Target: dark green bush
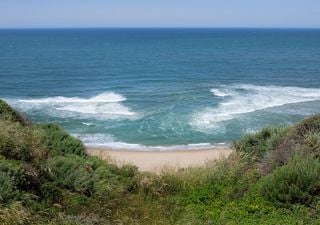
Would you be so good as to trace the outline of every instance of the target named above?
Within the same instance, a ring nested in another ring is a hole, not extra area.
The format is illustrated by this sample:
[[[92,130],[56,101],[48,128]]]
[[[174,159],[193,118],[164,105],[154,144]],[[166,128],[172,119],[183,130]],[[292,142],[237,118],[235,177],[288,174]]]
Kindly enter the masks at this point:
[[[89,157],[85,158],[75,155],[57,156],[49,159],[46,165],[50,174],[49,178],[47,180],[50,184],[45,184],[54,187],[58,187],[62,189],[66,189],[89,196],[95,195],[104,196],[108,196],[112,195],[110,192],[111,188],[117,195],[115,188],[118,187],[122,191],[136,187],[133,183],[135,180],[135,174],[131,173],[124,175],[119,175],[124,172],[120,169],[114,170],[113,166],[110,166],[101,160],[100,163],[97,159]]]
[[[288,164],[279,168],[275,170],[269,175],[264,178],[262,185],[262,194],[266,196],[270,200],[276,203],[286,205],[298,203],[305,204],[310,204],[315,196],[320,193],[320,164],[319,160],[309,155],[304,157],[296,156],[290,160]]]
[[[5,173],[1,171],[0,172],[0,202],[7,202],[10,200],[17,198],[19,198],[20,194],[20,192],[16,186],[15,185],[14,178]]]
[[[125,181],[129,179],[135,179],[138,173],[138,169],[137,166],[131,165],[124,165],[120,167],[115,164],[112,164],[105,161],[95,156],[91,156],[86,159],[91,163],[92,168],[100,177],[108,179],[115,176],[116,175],[118,176],[120,180]]]
[[[0,120],[5,120],[13,122],[18,122],[23,125],[26,125],[32,123],[28,120],[27,116],[22,114],[15,110],[8,104],[4,101],[0,99]]]
[[[0,157],[0,202],[7,202],[14,199],[18,199],[21,195],[21,188],[25,186],[27,183],[26,177],[24,171],[25,173],[25,171],[21,165],[21,164],[13,160],[7,160],[2,158],[2,160]]]
[[[54,185],[63,189],[64,188],[69,189],[76,192],[88,195],[92,194],[94,190],[95,175],[89,162],[85,159],[76,155],[68,155],[64,156],[58,156],[54,157],[48,161],[47,165],[50,171],[51,175],[51,179]]]
[[[85,148],[82,142],[79,140],[71,136],[66,132],[59,126],[56,124],[46,124],[48,125],[43,125],[39,126],[42,130],[43,131],[40,139],[42,144],[48,148],[53,155],[74,154],[81,156],[85,156]]]

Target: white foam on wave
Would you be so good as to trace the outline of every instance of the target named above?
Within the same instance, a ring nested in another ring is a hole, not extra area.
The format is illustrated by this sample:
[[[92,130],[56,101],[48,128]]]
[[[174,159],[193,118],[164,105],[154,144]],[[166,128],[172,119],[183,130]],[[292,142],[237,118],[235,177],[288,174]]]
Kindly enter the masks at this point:
[[[117,115],[132,116],[136,114],[132,112],[131,112],[129,108],[121,104],[115,103],[110,103],[108,104],[101,104],[103,105],[91,104],[87,105],[79,104],[68,105],[60,107],[56,107],[57,110],[67,111],[80,113],[87,114],[91,114],[110,115]]]
[[[114,142],[114,138],[113,136],[109,134],[104,134],[97,133],[93,134],[70,134],[73,136],[81,140],[86,144],[90,146],[93,145],[101,143],[105,143]]]
[[[13,102],[13,104],[26,111],[33,110],[43,110],[44,112],[54,116],[65,117],[93,117],[99,119],[115,119],[126,118],[136,116],[136,113],[129,108],[121,103],[127,99],[123,96],[113,92],[105,92],[98,95],[94,96],[90,98],[70,97],[66,97],[60,96],[47,98],[29,99],[21,99],[17,101]]]
[[[123,142],[108,142],[104,143],[85,143],[86,146],[91,147],[101,148],[105,148],[113,150],[123,150],[144,151],[175,151],[196,150],[206,150],[216,148],[222,148],[229,146],[225,143],[219,143],[215,144],[205,143],[193,144],[181,145],[161,146],[162,145],[156,146],[148,146],[140,144],[127,143]]]
[[[105,92],[103,93],[90,98],[69,97],[58,96],[56,97],[43,98],[35,99],[19,100],[20,102],[33,103],[59,104],[62,103],[112,103],[125,101],[126,99],[125,97],[119,94],[112,92]]]
[[[87,122],[83,122],[81,123],[87,126],[91,126],[95,124]]]
[[[140,144],[130,143],[121,142],[116,140],[113,135],[108,134],[97,133],[93,134],[71,134],[75,137],[83,141],[86,146],[90,147],[101,148],[105,148],[115,150],[122,150],[145,151],[175,151],[182,150],[180,151],[187,150],[203,150],[215,148],[223,148],[229,146],[228,144],[224,143],[213,143],[215,144],[207,143],[198,143],[192,144],[180,145],[160,146],[162,145],[154,146],[149,146]]]
[[[221,97],[225,97],[230,95],[230,91],[218,89],[219,88],[213,88],[209,91],[216,96]]]
[[[320,100],[320,89],[312,88],[291,87],[273,86],[264,86],[248,85],[242,84],[244,85],[235,85],[218,89],[222,93],[230,93],[230,98],[226,99],[215,108],[207,108],[200,112],[195,113],[192,118],[191,125],[199,130],[206,130],[219,127],[220,123],[226,121],[233,119],[241,115],[259,110],[260,110],[296,103]]]

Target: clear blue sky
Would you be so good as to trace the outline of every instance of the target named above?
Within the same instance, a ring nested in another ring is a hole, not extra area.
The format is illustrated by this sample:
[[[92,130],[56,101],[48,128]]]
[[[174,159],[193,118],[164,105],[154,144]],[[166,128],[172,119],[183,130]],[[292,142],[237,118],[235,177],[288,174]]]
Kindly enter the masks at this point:
[[[320,28],[320,0],[0,0],[0,28],[31,27],[303,27]]]

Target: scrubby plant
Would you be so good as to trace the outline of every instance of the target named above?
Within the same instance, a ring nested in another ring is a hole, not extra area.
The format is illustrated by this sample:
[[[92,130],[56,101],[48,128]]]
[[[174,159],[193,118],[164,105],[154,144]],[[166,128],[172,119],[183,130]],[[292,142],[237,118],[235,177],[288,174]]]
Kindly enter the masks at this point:
[[[23,126],[18,123],[13,123],[9,121],[0,121],[0,154],[10,159],[22,160],[27,161],[35,160],[39,160],[47,157],[47,151],[40,142],[39,137],[39,131],[32,126]]]
[[[3,225],[17,225],[30,224],[31,222],[30,213],[25,207],[24,208],[20,202],[14,202],[4,208],[2,207],[0,207],[0,224]]]
[[[309,134],[310,133],[315,133],[320,132],[320,114],[319,114],[307,118],[302,121],[296,125],[297,134],[301,136],[304,136]]]
[[[233,147],[236,151],[241,152],[249,153],[259,157],[262,157],[266,152],[274,150],[276,147],[281,141],[284,136],[289,132],[291,128],[287,127],[269,127],[261,130],[261,131],[254,134],[250,134],[233,143]]]
[[[7,174],[1,171],[0,174],[0,202],[7,202],[15,198],[18,198],[20,194],[20,191],[16,188],[14,180],[14,178]]]
[[[320,160],[309,155],[307,156],[296,156],[290,160],[288,164],[277,169],[272,173],[264,178],[262,185],[262,193],[270,200],[276,203],[287,205],[292,204],[298,203],[305,204],[310,204],[314,198],[316,196],[320,194]]]
[[[319,156],[320,116],[313,116],[292,127],[266,128],[256,134],[249,135],[234,143],[234,152],[227,158],[209,161],[203,166],[194,168],[174,169],[165,168],[158,174],[139,172],[136,166],[128,165],[120,167],[109,161],[104,161],[99,158],[86,155],[84,145],[55,124],[33,125],[24,123],[18,113],[5,103],[0,103],[0,224],[28,224],[32,225],[57,224],[160,224],[257,224],[320,224],[319,185],[320,175]]]
[[[50,176],[54,186],[64,189],[63,188],[69,189],[73,191],[87,195],[91,195],[94,190],[94,174],[91,166],[85,159],[80,157],[76,155],[68,155],[66,156],[58,156],[54,157],[48,161],[47,165],[50,171]]]
[[[305,119],[296,125],[291,128],[289,132],[282,136],[277,146],[271,151],[266,154],[263,158],[262,162],[263,174],[268,174],[274,169],[283,165],[286,165],[291,158],[297,153],[312,154],[318,156],[320,155],[320,139],[319,135],[320,131],[320,121],[319,116],[312,116],[312,117]]]
[[[32,153],[31,147],[32,147],[30,142],[29,144],[29,134],[27,130],[19,124],[18,123],[14,123],[7,121],[0,121],[0,154],[10,159],[24,160],[28,160],[27,161],[31,159],[31,151]]]
[[[120,192],[129,191],[134,191],[137,187],[136,177],[137,169],[134,167],[127,166],[120,168],[116,168],[112,165],[109,165],[98,159],[89,157],[82,157],[75,155],[69,154],[64,156],[56,156],[48,160],[46,166],[49,173],[47,180],[47,187],[53,187],[62,189],[66,189],[89,196],[95,196],[101,198],[107,198],[111,199]]]
[[[0,120],[5,120],[13,122],[17,122],[23,125],[26,125],[31,123],[27,116],[13,109],[9,104],[4,101],[0,99]]]
[[[19,162],[12,160],[7,160],[3,158],[0,158],[0,202],[6,202],[10,201],[14,199],[20,199],[22,190],[21,189],[27,185],[27,181],[24,168],[22,166]]]
[[[171,171],[167,171],[169,172],[164,172],[160,175],[156,175],[151,173],[146,173],[142,174],[139,180],[139,184],[140,186],[144,192],[152,197],[157,197],[176,194],[177,193],[182,191],[183,189],[183,182],[175,173],[171,173]]]
[[[82,142],[79,140],[75,138],[70,135],[59,126],[56,124],[48,124],[44,125],[39,126],[42,131],[42,133],[40,139],[42,144],[48,149],[49,149],[52,155],[71,154],[75,154],[80,156],[84,156],[85,154],[85,148]]]
[[[304,147],[310,152],[316,156],[316,157],[320,158],[320,132],[314,132],[316,133],[311,133],[306,136]]]

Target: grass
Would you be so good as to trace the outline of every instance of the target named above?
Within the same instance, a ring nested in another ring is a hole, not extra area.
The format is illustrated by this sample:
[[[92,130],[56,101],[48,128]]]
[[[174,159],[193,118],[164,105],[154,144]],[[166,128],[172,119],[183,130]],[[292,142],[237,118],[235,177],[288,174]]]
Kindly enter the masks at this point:
[[[142,225],[229,224],[320,224],[320,116],[316,115],[306,119],[294,126],[286,127],[269,127],[255,134],[248,135],[233,143],[234,152],[227,158],[209,161],[202,167],[175,170],[165,169],[159,174],[139,172],[135,166],[126,165],[121,167],[95,157],[86,156],[84,145],[78,140],[72,137],[56,124],[48,124],[34,125],[2,100],[0,102],[0,224],[49,224],[53,225],[68,224],[136,224]]]

